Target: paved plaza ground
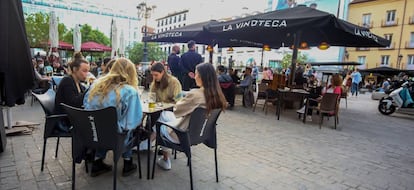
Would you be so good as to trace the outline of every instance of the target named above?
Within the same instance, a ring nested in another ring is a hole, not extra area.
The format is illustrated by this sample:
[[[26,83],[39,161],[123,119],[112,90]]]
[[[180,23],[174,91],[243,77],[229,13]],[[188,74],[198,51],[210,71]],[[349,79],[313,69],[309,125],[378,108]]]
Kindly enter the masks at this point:
[[[313,122],[302,123],[293,110],[285,110],[282,114],[280,120],[276,119],[273,107],[266,116],[259,106],[256,112],[241,106],[240,100],[234,110],[225,111],[219,119],[217,131],[218,141],[219,183],[215,183],[214,155],[212,150],[200,145],[193,148],[193,173],[195,189],[297,189],[301,190],[312,189],[356,189],[360,190],[377,189],[388,189],[392,190],[405,189],[414,189],[414,116],[399,115],[383,116],[377,110],[377,101],[371,100],[369,93],[358,97],[349,97],[347,110],[343,101],[341,104],[339,130],[332,129],[333,119],[325,120],[323,128],[319,129],[316,114]],[[0,190],[19,189],[71,189],[71,148],[69,139],[62,139],[58,158],[54,159],[55,139],[49,138],[44,172],[40,172],[44,113],[37,102],[31,107],[29,101],[24,105],[13,108],[14,121],[22,120],[42,123],[31,135],[8,137],[8,144],[5,152],[0,153]],[[121,177],[122,158],[118,168],[118,189],[189,189],[189,174],[185,154],[179,153],[177,160],[172,160],[172,170],[164,171],[156,167],[155,180],[139,179],[137,173],[128,177]],[[85,174],[83,164],[77,166],[77,189],[112,189],[112,172],[93,178]],[[141,153],[143,172],[146,176],[146,151]],[[110,154],[105,162],[111,163]]]

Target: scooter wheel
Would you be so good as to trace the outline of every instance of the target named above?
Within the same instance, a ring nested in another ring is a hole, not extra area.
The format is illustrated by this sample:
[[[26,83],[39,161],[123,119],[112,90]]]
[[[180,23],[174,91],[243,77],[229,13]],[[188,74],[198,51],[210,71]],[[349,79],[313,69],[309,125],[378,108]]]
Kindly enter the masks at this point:
[[[396,109],[394,105],[391,105],[389,109],[387,109],[387,105],[386,102],[380,102],[378,106],[378,109],[381,114],[385,115],[389,115],[395,112]]]

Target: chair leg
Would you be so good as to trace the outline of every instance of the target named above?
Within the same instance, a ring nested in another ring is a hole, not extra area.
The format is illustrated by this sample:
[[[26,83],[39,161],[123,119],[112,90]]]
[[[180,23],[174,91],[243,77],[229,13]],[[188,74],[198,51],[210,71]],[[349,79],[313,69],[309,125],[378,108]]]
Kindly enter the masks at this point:
[[[44,169],[45,154],[46,148],[47,139],[44,139],[43,150],[42,154],[41,169],[42,173]]]
[[[346,104],[346,110],[347,108],[347,97],[345,98]]]
[[[75,172],[75,162],[76,161],[72,160],[72,190],[75,190],[75,177],[76,179]]]
[[[268,104],[267,106],[268,102],[266,98],[263,109],[265,109],[265,115],[267,115],[268,109]]]
[[[337,128],[337,118],[338,117],[334,116],[334,123],[335,121],[334,126],[336,130]]]
[[[154,179],[154,175],[156,162],[157,153],[154,153],[153,163],[152,174],[152,179]],[[156,142],[155,150],[158,150],[158,146]]]
[[[174,149],[174,159],[177,159],[177,150]]]
[[[141,179],[142,178],[141,165],[140,152],[139,147],[139,143],[138,145],[137,158],[139,173],[139,179]]]
[[[55,158],[59,157],[58,156],[58,151],[60,139],[60,137],[57,137],[57,141],[55,154]]]
[[[323,122],[323,115],[324,114],[320,113],[320,122],[319,124],[320,130]]]
[[[117,184],[117,162],[119,161],[114,159],[114,163],[113,178],[113,189],[116,190]]]
[[[193,190],[193,183],[192,168],[191,162],[191,158],[192,157],[188,158],[188,162],[190,175],[190,180],[191,190]]]
[[[214,149],[215,161],[215,165],[216,179],[217,184],[219,182],[218,177],[218,169],[217,154],[217,148]]]
[[[259,98],[256,98],[255,105],[253,106],[253,110],[251,111],[255,112],[255,111],[258,101]]]

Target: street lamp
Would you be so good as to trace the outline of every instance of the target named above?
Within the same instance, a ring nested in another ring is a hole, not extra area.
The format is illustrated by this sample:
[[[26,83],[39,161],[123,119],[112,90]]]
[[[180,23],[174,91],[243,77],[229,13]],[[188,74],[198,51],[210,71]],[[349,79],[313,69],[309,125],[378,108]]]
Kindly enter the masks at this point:
[[[153,11],[156,7],[155,5],[149,6],[146,2],[142,2],[136,7],[138,11],[138,18],[144,18],[145,22],[144,29],[143,27],[144,33],[144,37],[148,36],[147,35],[148,29],[147,22],[148,18],[150,18],[151,11]],[[145,41],[144,40],[143,58],[143,62],[148,62],[148,55],[147,42]]]
[[[397,69],[401,69],[401,61],[403,57],[403,56],[401,53],[398,57],[397,62]]]

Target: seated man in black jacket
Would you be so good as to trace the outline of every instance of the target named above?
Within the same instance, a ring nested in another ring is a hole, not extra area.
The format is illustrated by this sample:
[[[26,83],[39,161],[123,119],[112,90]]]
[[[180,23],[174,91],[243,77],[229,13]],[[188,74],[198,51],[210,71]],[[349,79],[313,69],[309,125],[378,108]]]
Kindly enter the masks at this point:
[[[218,66],[217,71],[218,69],[218,80],[219,82],[224,95],[225,95],[226,99],[230,106],[230,108],[234,107],[235,97],[235,87],[234,83],[232,79],[228,74],[227,76],[226,70],[224,66]]]

